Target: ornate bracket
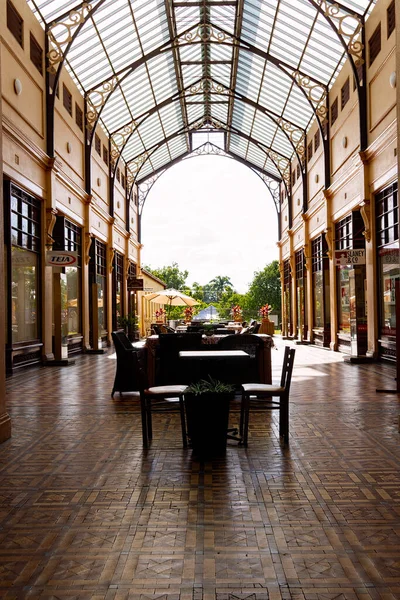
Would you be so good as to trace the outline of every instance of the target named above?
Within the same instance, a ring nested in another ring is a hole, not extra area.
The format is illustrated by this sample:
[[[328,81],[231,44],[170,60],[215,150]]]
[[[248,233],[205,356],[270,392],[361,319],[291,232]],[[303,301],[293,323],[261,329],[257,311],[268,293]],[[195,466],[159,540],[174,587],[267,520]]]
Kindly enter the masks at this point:
[[[115,249],[111,247],[109,249],[109,271],[111,274],[114,268],[114,263]]]
[[[277,123],[281,128],[285,132],[286,132],[293,145],[295,146],[297,152],[302,159],[305,154],[305,132],[301,129],[296,126],[292,123],[282,118],[277,119]]]
[[[92,242],[94,236],[90,233],[86,233],[85,236],[85,264],[88,265],[90,260],[90,250]]]
[[[46,248],[51,249],[54,242],[54,238],[52,236],[53,231],[56,220],[56,217],[58,213],[58,210],[53,208],[47,208],[46,211]]]
[[[114,76],[102,83],[99,87],[89,91],[85,97],[87,107],[86,116],[86,126],[89,132],[91,131],[98,118],[99,113],[105,104],[108,98],[119,83],[119,77]]]
[[[47,55],[49,63],[48,71],[53,74],[56,74],[59,64],[63,61],[64,55],[64,51],[70,42],[72,42],[74,33],[78,26],[85,22],[88,14],[92,9],[92,5],[84,2],[79,9],[72,10],[64,21],[55,22],[48,28],[47,33],[49,39],[50,49]]]
[[[329,18],[333,22],[336,27],[338,35],[341,36],[347,47],[349,53],[354,59],[355,66],[358,66],[364,63],[363,52],[364,47],[359,38],[361,34],[363,26],[363,22],[360,16],[356,13],[344,13],[343,8],[338,4],[324,0],[316,0],[316,2],[324,12],[325,16]]]
[[[222,43],[233,42],[235,41],[233,37],[227,33],[215,27],[210,23],[198,25],[190,31],[186,32],[177,40],[178,44],[188,44],[201,42],[203,43],[207,42]]]
[[[333,245],[332,230],[330,227],[326,229],[325,228],[324,233],[328,248],[327,254],[330,260],[331,258],[332,260],[333,252]]]
[[[144,181],[139,184],[138,189],[138,198],[139,212],[141,215],[143,208],[144,204],[151,189],[158,179],[164,174],[166,169],[165,169],[153,175]]]
[[[370,201],[368,200],[363,200],[360,204],[360,211],[364,224],[365,230],[362,232],[368,244],[371,240],[370,217]]]
[[[306,96],[313,106],[318,117],[324,122],[328,119],[328,109],[326,104],[327,96],[327,90],[325,86],[312,80],[312,79],[296,70],[290,74],[301,89],[305,92]]]

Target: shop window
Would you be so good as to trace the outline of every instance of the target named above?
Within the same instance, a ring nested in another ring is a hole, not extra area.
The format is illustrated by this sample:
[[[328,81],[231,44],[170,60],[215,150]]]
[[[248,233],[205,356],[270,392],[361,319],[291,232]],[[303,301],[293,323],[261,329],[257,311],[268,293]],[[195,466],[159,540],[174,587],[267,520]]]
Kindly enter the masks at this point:
[[[343,333],[350,334],[350,268],[346,265],[337,266],[337,299],[338,321],[338,329]],[[352,248],[352,216],[350,215],[335,224],[335,246],[336,250],[344,250]]]
[[[312,241],[312,267],[313,289],[314,298],[313,299],[313,306],[314,310],[313,321],[314,327],[321,328],[324,326],[324,288],[323,265],[323,247],[322,238],[321,236]]]
[[[371,66],[377,57],[380,52],[381,48],[381,24],[379,23],[374,32],[371,36],[368,42],[369,54],[369,66]]]
[[[121,173],[120,175],[120,170],[121,169],[117,168],[116,175],[117,180],[120,184],[120,179]]]
[[[333,102],[331,106],[331,125],[333,125],[337,119],[338,117],[338,98],[336,98]]]
[[[317,130],[314,136],[314,152],[316,152],[320,145],[321,137],[320,132],[321,131]]]
[[[349,100],[350,96],[350,80],[348,77],[341,89],[341,109],[342,111]]]
[[[376,220],[376,229],[378,276],[380,332],[381,338],[395,342],[396,330],[396,309],[395,286],[396,282],[400,277],[399,230],[398,188],[396,182],[377,195],[375,200]],[[387,351],[382,345],[379,352],[384,355]]]
[[[116,329],[120,326],[119,319],[123,313],[123,292],[124,270],[124,258],[122,254],[115,252],[114,258],[113,281],[113,328]]]
[[[7,0],[7,26],[10,31],[17,41],[22,48],[23,46],[23,19],[13,5],[9,0]]]
[[[40,73],[43,74],[43,50],[32,34],[30,32],[30,58],[33,63]]]
[[[311,140],[307,146],[307,160],[310,161],[313,155],[313,143]]]
[[[82,132],[83,130],[83,112],[79,105],[76,102],[75,107],[75,120],[77,125]]]
[[[292,186],[294,186],[296,181],[296,171],[297,170],[293,169],[291,177],[292,181]]]
[[[101,156],[101,141],[99,136],[95,133],[95,149],[97,153]]]
[[[297,179],[299,179],[301,174],[300,166],[301,165],[297,164],[296,173],[297,175]]]
[[[389,38],[391,34],[395,29],[396,25],[395,18],[395,0],[393,0],[390,4],[387,9],[387,38]]]
[[[125,176],[122,172],[121,174],[121,185],[124,190],[125,188]]]
[[[103,160],[106,165],[110,164],[109,163],[108,150],[103,144]]]
[[[72,95],[71,93],[65,85],[64,83],[63,86],[63,106],[72,117]]]
[[[41,239],[41,205],[39,201],[11,184],[10,193],[11,248],[11,335],[12,343],[29,342],[39,339],[39,319],[38,308],[39,286],[39,262]]]
[[[106,281],[107,277],[106,262],[106,245],[95,239],[95,273],[97,288],[98,322],[99,332],[106,332]]]

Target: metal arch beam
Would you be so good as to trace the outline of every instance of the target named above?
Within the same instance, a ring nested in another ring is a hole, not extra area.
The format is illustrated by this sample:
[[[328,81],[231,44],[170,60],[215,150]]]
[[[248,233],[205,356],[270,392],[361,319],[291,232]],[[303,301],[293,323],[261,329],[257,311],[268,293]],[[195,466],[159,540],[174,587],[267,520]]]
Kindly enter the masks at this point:
[[[365,150],[368,145],[368,141],[367,130],[365,126],[367,110],[365,55],[365,17],[341,4],[327,0],[307,0],[326,20],[338,38],[344,49],[350,62],[351,67],[356,84],[359,108],[359,125],[360,147],[361,151]],[[358,22],[352,34],[346,32],[343,25],[348,17]],[[356,66],[362,66],[362,76],[360,77]],[[345,16],[339,14],[339,10],[345,12]],[[339,22],[337,28],[335,21]],[[347,45],[346,41],[347,37],[349,41]],[[356,38],[361,37],[361,41]]]
[[[210,78],[210,82],[215,85],[219,89],[225,89],[228,94],[251,106],[272,120],[275,125],[280,128],[283,133],[292,147],[301,166],[303,164],[301,159],[305,152],[305,131],[296,125],[287,120],[282,118],[261,105],[232,90],[226,88],[218,82]],[[116,153],[115,149],[111,151],[114,164],[114,174],[126,146],[131,138],[144,122],[152,115],[162,108],[174,102],[178,101],[180,94],[175,94],[154,107],[139,117],[133,122],[124,126],[112,134],[111,139],[121,131],[120,135],[123,137],[123,143]],[[301,133],[301,138],[296,146],[289,132],[293,133],[294,129]],[[196,92],[196,86],[200,87],[204,80],[199,80],[187,88]],[[305,173],[303,167],[301,167],[303,181],[304,183]],[[183,94],[187,91],[183,89]]]
[[[288,195],[290,198],[290,187],[289,183],[290,179],[290,162],[287,162],[286,171],[289,167],[289,173],[285,176],[285,171],[282,171],[278,161],[281,159],[287,161],[286,157],[280,157],[276,152],[265,147],[255,140],[239,131],[231,127],[230,131],[248,141],[252,142],[260,151],[264,153],[266,157],[270,159],[280,174]],[[136,162],[137,167],[133,176],[132,187],[138,180],[138,176],[143,166],[152,155],[161,147],[169,141],[185,133],[185,129],[170,135],[168,139],[164,139],[161,143],[156,145],[151,151],[147,151],[143,154],[136,157],[129,162]],[[192,125],[191,131],[195,131],[201,128],[201,126],[196,127],[196,123]],[[221,123],[219,128],[227,130],[226,123],[224,128]]]
[[[55,99],[61,72],[66,56],[80,31],[87,21],[102,5],[107,0],[99,0],[95,7],[91,7],[87,2],[83,2],[78,6],[49,23],[45,23],[45,54],[46,76],[46,110],[47,124],[46,138],[47,154],[52,157],[54,154],[54,121]],[[65,27],[67,34],[59,43],[51,31],[57,27]],[[55,74],[53,87],[50,86],[50,74]],[[70,22],[66,21],[68,18]]]
[[[252,143],[260,149],[273,163],[284,181],[290,179],[290,161],[285,157],[249,136],[230,126],[229,130],[233,133]],[[157,144],[152,148],[137,156],[127,162],[128,166],[133,162],[137,166],[134,183],[138,180],[138,175],[143,166],[151,156],[167,143],[180,135],[184,135],[188,130],[187,128],[183,128],[177,132],[175,132]],[[190,125],[189,132],[194,132],[202,129],[208,125],[205,123],[201,123],[198,127],[196,123]],[[227,131],[228,129],[227,124],[217,123],[214,118],[214,125],[217,129]],[[280,165],[282,161],[286,163],[286,168],[283,172]],[[285,176],[285,171],[289,169],[289,173]]]
[[[152,188],[158,179],[168,170],[173,166],[184,160],[187,160],[199,156],[198,150],[207,145],[215,147],[220,153],[216,152],[214,155],[231,159],[239,162],[254,172],[261,180],[268,189],[274,202],[278,218],[278,230],[280,226],[279,219],[280,210],[279,195],[279,187],[278,188],[278,197],[270,188],[270,184],[267,180],[272,180],[275,184],[279,185],[281,181],[273,175],[256,167],[244,159],[232,152],[226,152],[209,142],[194,151],[185,153],[173,161],[169,163],[167,167],[161,167],[150,176],[138,184],[139,206],[139,210],[138,215],[141,220],[145,203]],[[145,190],[140,190],[140,186],[146,186]],[[206,151],[204,154],[207,155]]]
[[[176,41],[181,47],[196,44],[204,44],[204,40],[199,35],[198,31],[205,27],[210,30],[207,44],[214,44],[231,46],[232,35],[227,33],[219,27],[208,24],[199,23],[182,33],[174,40],[170,40],[124,68],[111,77],[101,82],[97,86],[86,91],[85,96],[86,101],[90,103],[90,95],[101,95],[103,101],[95,107],[92,105],[94,112],[90,119],[90,125],[94,130],[105,106],[115,90],[121,86],[122,82],[143,64],[160,55],[171,50],[171,45]],[[263,59],[272,63],[288,77],[300,90],[309,104],[318,121],[322,135],[324,136],[321,119],[325,119],[328,111],[321,106],[327,98],[327,89],[325,85],[311,76],[280,60],[269,53],[259,49],[242,40],[236,40],[240,49],[254,53]],[[222,36],[226,36],[221,40],[216,38],[214,29]],[[316,89],[319,98],[315,99]],[[90,142],[92,142],[93,130]]]
[[[232,56],[230,85],[229,86],[231,90],[235,90],[237,78],[239,59],[239,49],[236,41],[233,44],[232,48],[233,58]],[[235,40],[241,40],[244,6],[244,0],[237,0],[235,25],[234,32]],[[227,118],[227,124],[232,125],[234,101],[232,98],[229,103]],[[227,146],[229,145],[229,135],[228,133]]]

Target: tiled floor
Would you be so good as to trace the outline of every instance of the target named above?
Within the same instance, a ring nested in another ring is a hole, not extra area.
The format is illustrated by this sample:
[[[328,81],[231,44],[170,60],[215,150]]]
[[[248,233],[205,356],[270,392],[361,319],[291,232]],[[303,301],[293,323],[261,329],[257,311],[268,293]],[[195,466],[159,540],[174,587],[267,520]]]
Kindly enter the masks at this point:
[[[182,450],[177,413],[154,416],[155,438],[149,451],[142,451],[138,402],[132,395],[110,399],[115,363],[111,355],[78,357],[74,367],[31,369],[8,380],[8,406],[13,425],[13,439],[0,446],[0,598],[106,599],[217,600],[245,599],[254,600],[385,600],[400,599],[400,449],[398,428],[399,400],[397,395],[376,394],[375,387],[393,387],[394,369],[388,366],[343,364],[341,355],[313,348],[298,347],[291,393],[291,438],[289,450],[280,446],[277,436],[277,415],[253,414],[248,450],[230,442],[226,457],[201,464],[192,458],[190,450]],[[272,352],[274,371],[279,374],[283,342]]]

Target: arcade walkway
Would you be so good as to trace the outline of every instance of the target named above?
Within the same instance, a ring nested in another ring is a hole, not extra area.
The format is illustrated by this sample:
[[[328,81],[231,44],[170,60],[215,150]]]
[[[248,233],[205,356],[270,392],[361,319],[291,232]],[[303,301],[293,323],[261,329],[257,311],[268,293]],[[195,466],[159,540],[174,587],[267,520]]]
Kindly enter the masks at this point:
[[[78,357],[75,365],[67,368],[32,369],[8,379],[8,406],[13,422],[13,438],[0,447],[0,598],[23,598],[117,600],[232,600],[248,598],[252,600],[391,600],[400,598],[400,449],[398,427],[399,400],[396,395],[377,395],[374,388],[393,386],[394,369],[385,365],[345,365],[340,355],[313,348],[298,347],[291,393],[291,444],[287,451],[278,444],[275,414],[271,429],[262,416],[253,418],[248,450],[231,443],[225,459],[203,464],[191,460],[191,451],[182,450],[177,415],[155,416],[155,439],[149,452],[142,451],[138,405],[132,397],[110,399],[115,363],[111,355]],[[281,341],[273,352],[274,371],[279,372],[283,352]]]

